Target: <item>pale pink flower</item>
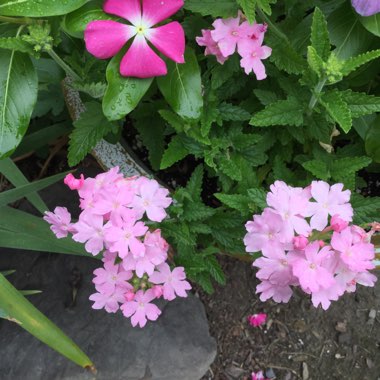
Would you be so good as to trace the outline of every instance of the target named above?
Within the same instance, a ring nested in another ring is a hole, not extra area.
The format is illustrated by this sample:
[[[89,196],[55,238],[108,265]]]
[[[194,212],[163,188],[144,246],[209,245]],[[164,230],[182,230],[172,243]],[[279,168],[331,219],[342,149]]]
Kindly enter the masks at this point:
[[[325,260],[329,260],[330,256],[334,254],[328,246],[323,248],[319,251],[319,246],[318,242],[313,242],[305,248],[303,257],[301,256],[292,262],[293,273],[298,279],[303,290],[305,291],[316,292],[322,289],[328,288],[334,284],[334,278],[332,273],[324,267]]]
[[[210,55],[214,55],[220,64],[224,64],[224,63],[228,58],[224,56],[221,52],[217,42],[213,40],[212,36],[211,35],[211,30],[206,29],[208,30],[202,30],[202,36],[196,37],[196,41],[199,46],[203,46],[206,47],[205,52],[205,56]]]
[[[76,179],[71,172],[64,178],[64,183],[72,190],[77,190],[81,189],[84,183],[84,178],[83,174],[81,174],[79,179]]]
[[[293,243],[294,249],[298,250],[302,250],[305,249],[305,248],[309,242],[307,237],[306,237],[302,235],[298,235],[300,236],[295,236],[293,239]]]
[[[45,212],[43,219],[51,225],[50,229],[56,236],[59,239],[67,237],[69,232],[74,232],[75,230],[71,221],[71,215],[65,207],[56,207],[53,212]]]
[[[100,309],[104,308],[108,313],[116,313],[119,309],[119,303],[125,302],[124,293],[126,289],[120,288],[116,288],[114,293],[110,294],[98,293],[94,293],[88,298],[95,303],[92,306],[93,309]]]
[[[373,287],[377,281],[377,277],[373,274],[366,271],[360,273],[351,271],[343,262],[344,265],[341,265],[337,271],[337,275],[335,278],[338,283],[348,292],[351,293],[356,291],[356,285],[358,284],[369,287]]]
[[[187,297],[186,291],[191,289],[191,285],[185,280],[186,278],[185,272],[183,267],[175,267],[172,272],[169,266],[166,262],[157,267],[158,271],[156,271],[149,277],[149,281],[154,284],[163,284],[163,295],[165,299],[170,301],[176,298],[176,296],[183,297]]]
[[[331,218],[330,224],[332,229],[337,232],[341,232],[343,230],[347,227],[349,223],[346,221],[342,219],[341,219],[339,215],[333,215]]]
[[[343,220],[348,222],[352,221],[353,210],[351,204],[349,203],[351,192],[348,190],[343,191],[343,184],[339,183],[331,186],[327,183],[323,181],[313,181],[311,187],[311,192],[312,196],[316,202],[310,202],[305,215],[311,217],[310,226],[314,229],[321,231],[328,225],[328,216],[338,215]]]
[[[125,317],[131,317],[131,323],[134,328],[138,323],[141,328],[145,326],[148,320],[156,321],[161,313],[160,309],[155,305],[149,302],[156,298],[154,292],[150,289],[145,292],[141,290],[137,291],[133,300],[125,302],[121,307],[121,309]]]
[[[267,77],[265,67],[261,60],[267,59],[271,55],[272,51],[271,47],[265,46],[261,46],[257,44],[253,43],[249,40],[244,40],[239,43],[238,50],[239,54],[242,58],[240,62],[241,67],[244,68],[246,74],[249,75],[252,71],[256,76],[257,80],[262,80]]]
[[[163,287],[160,285],[155,285],[152,287],[152,291],[153,291],[156,298],[160,298],[163,294]]]
[[[142,78],[167,75],[167,68],[165,63],[149,45],[148,41],[161,53],[177,63],[184,63],[185,38],[182,26],[177,22],[173,22],[154,28],[153,26],[163,21],[178,11],[183,5],[183,0],[130,0],[126,1],[116,0],[106,0],[103,7],[105,12],[125,19],[133,25],[131,25],[109,20],[99,20],[91,22],[87,25],[84,35],[87,50],[97,58],[104,59],[115,56],[130,39],[134,38],[130,47],[121,60],[120,69],[121,75]]]
[[[263,313],[257,313],[259,314],[254,314],[247,317],[248,321],[251,326],[256,327],[260,326],[265,323],[267,318],[267,314]]]
[[[260,298],[261,301],[264,302],[271,298],[276,302],[281,303],[287,303],[290,299],[293,293],[292,289],[288,285],[284,286],[285,285],[279,285],[271,283],[270,281],[264,280],[256,288],[256,294],[261,293]]]
[[[331,241],[331,245],[334,249],[340,253],[340,257],[343,262],[347,265],[349,269],[355,272],[362,272],[368,269],[373,269],[375,264],[371,263],[375,256],[375,252],[373,244],[362,242],[354,242],[354,237],[352,232],[350,228],[346,228],[340,233],[334,231]]]
[[[337,301],[342,294],[343,296],[345,289],[345,287],[341,286],[341,284],[337,281],[335,281],[333,285],[329,286],[328,288],[322,289],[319,290],[311,293],[311,299],[314,306],[315,307],[319,307],[319,303],[325,311],[326,310],[330,307],[331,303],[331,301]]]

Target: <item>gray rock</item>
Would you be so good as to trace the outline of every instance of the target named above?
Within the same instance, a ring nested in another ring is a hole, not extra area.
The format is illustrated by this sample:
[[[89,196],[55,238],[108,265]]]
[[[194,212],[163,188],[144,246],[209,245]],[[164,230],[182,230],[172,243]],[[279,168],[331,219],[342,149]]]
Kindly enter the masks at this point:
[[[88,296],[95,291],[91,282],[93,270],[100,265],[96,259],[56,254],[42,254],[38,252],[9,250],[5,252],[0,249],[0,270],[11,269],[18,271],[8,278],[18,289],[41,289],[43,293],[28,298],[82,348],[93,361],[98,371],[96,376],[77,366],[37,340],[16,324],[4,320],[0,322],[0,379],[5,380],[53,380],[57,379],[139,380],[199,380],[206,372],[216,356],[216,342],[209,334],[208,324],[203,305],[198,298],[190,294],[188,298],[160,304],[162,314],[158,321],[149,323],[142,329],[132,327],[129,319],[124,318],[121,313],[109,314],[104,311],[94,311]],[[54,198],[54,205],[61,205],[59,186],[54,186],[54,197],[50,194],[49,201]],[[70,195],[64,191],[65,201],[70,202]]]

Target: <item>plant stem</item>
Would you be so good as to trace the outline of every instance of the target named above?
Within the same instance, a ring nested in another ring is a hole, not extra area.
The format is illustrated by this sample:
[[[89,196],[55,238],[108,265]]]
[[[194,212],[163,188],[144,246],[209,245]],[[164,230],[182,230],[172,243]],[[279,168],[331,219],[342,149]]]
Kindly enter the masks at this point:
[[[260,8],[257,8],[257,12],[260,18],[266,23],[270,26],[271,31],[277,35],[280,38],[284,40],[289,43],[289,40],[287,36],[274,24]]]
[[[30,24],[34,21],[30,18],[26,18],[26,17],[19,18],[4,16],[0,16],[0,21],[6,22],[9,23],[21,24],[26,25],[26,24]]]
[[[314,89],[314,91],[309,103],[308,108],[308,115],[311,115],[312,111],[314,108],[318,100],[318,98],[325,84],[327,79],[326,78],[322,78],[318,83]]]
[[[80,76],[74,72],[72,68],[68,65],[55,53],[53,49],[49,49],[51,50],[46,50],[46,51],[55,62],[65,71],[68,76],[73,77],[71,78],[75,80],[81,82],[82,80]]]

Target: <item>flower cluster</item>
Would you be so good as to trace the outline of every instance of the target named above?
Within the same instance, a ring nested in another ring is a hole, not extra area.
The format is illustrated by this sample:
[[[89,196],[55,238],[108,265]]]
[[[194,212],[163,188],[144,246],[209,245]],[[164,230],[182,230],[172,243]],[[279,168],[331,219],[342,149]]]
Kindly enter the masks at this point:
[[[272,51],[270,47],[262,45],[267,26],[266,24],[251,24],[247,21],[241,22],[243,17],[240,13],[237,18],[220,19],[216,19],[213,24],[214,30],[202,30],[202,36],[196,38],[198,45],[206,47],[205,51],[205,55],[215,55],[218,62],[222,64],[237,50],[241,58],[240,65],[245,71],[247,75],[253,71],[259,81],[266,78],[266,74],[265,67],[261,61],[269,57]]]
[[[93,177],[76,179],[69,173],[64,182],[73,190],[78,190],[81,211],[78,222],[72,223],[70,214],[66,208],[58,207],[53,212],[47,212],[44,218],[51,225],[51,229],[59,239],[71,234],[74,241],[83,243],[87,252],[96,255],[103,252],[103,267],[95,270],[93,282],[97,292],[89,297],[94,302],[93,309],[104,309],[110,313],[115,313],[120,309],[127,318],[131,317],[131,325],[144,327],[148,320],[156,320],[161,313],[160,309],[151,301],[161,297],[170,301],[178,297],[187,297],[186,291],[192,288],[186,280],[184,268],[178,267],[172,270],[167,263],[169,245],[162,237],[160,229],[150,230],[143,220],[144,216],[151,222],[161,222],[167,215],[165,209],[172,203],[168,190],[161,187],[157,181],[143,177],[124,178],[117,167]]]
[[[355,292],[357,283],[366,286],[373,286],[378,278],[367,271],[374,268],[373,260],[375,256],[374,246],[370,242],[373,229],[368,234],[363,228],[351,224],[353,212],[350,202],[350,190],[343,190],[343,184],[330,185],[323,181],[315,181],[307,188],[295,188],[277,180],[271,187],[267,197],[268,206],[261,215],[255,215],[252,221],[246,223],[247,234],[244,239],[247,252],[262,252],[263,256],[256,260],[252,265],[258,268],[257,276],[261,281],[256,290],[262,301],[272,298],[277,302],[288,302],[293,293],[292,286],[299,286],[303,291],[311,296],[312,303],[316,307],[321,304],[325,310],[345,292]]]

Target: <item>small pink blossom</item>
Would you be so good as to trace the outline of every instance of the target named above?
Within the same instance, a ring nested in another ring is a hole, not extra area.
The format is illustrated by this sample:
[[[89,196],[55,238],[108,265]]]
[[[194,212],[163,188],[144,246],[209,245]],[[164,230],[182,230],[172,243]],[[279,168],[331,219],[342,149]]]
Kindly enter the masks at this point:
[[[308,237],[302,236],[304,235],[294,236],[293,241],[294,249],[299,250],[304,250],[307,245],[309,242],[307,238]]]
[[[84,178],[83,174],[80,175],[80,179],[76,179],[71,172],[64,178],[64,183],[72,190],[77,190],[81,189],[84,183]]]
[[[126,300],[126,301],[130,302],[134,300],[135,296],[135,293],[131,290],[127,291],[124,295],[124,296]]]
[[[256,327],[260,326],[265,323],[267,318],[267,314],[263,313],[258,313],[260,314],[254,314],[247,317],[248,321],[251,326]]]
[[[69,232],[74,232],[75,230],[71,222],[71,215],[65,207],[56,207],[53,212],[45,212],[45,215],[43,219],[51,225],[50,229],[56,236],[59,239],[67,237]]]
[[[224,56],[221,52],[217,42],[213,40],[211,33],[211,31],[206,29],[205,31],[204,29],[200,32],[202,32],[202,36],[200,37],[196,37],[196,41],[199,46],[203,46],[206,47],[205,52],[205,56],[210,55],[214,55],[220,64],[224,64],[224,63],[228,58]]]
[[[240,62],[241,67],[244,68],[246,74],[249,75],[252,71],[256,76],[257,80],[262,80],[267,77],[265,67],[261,60],[267,59],[271,55],[272,51],[271,47],[266,46],[262,46],[253,44],[251,40],[243,40],[239,45],[238,50],[239,54],[242,58]]]
[[[88,298],[95,303],[92,306],[93,309],[105,309],[109,313],[116,313],[119,309],[119,303],[125,302],[124,293],[126,289],[120,288],[116,288],[114,293],[110,294],[100,293],[94,293]]]
[[[339,215],[333,215],[331,218],[330,224],[332,229],[337,232],[341,232],[343,230],[347,227],[349,223],[346,221],[342,219],[341,219]]]
[[[271,298],[276,302],[281,303],[288,303],[293,293],[292,289],[288,286],[280,285],[271,283],[270,281],[264,280],[256,288],[256,294],[261,293],[260,298],[261,301],[264,302]]]

